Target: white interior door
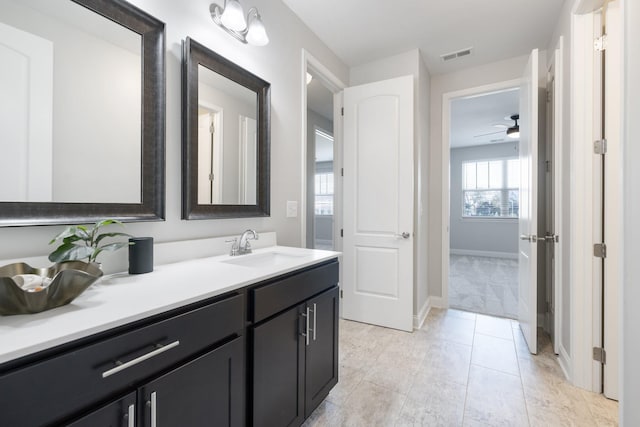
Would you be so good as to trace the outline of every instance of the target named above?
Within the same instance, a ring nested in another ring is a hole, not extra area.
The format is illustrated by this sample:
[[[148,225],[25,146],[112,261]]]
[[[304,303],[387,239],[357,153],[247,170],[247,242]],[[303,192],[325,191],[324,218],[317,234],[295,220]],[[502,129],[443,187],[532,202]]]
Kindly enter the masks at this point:
[[[414,211],[413,188],[413,76],[397,78],[345,89],[344,94],[344,179],[343,300],[343,318],[412,332],[413,304],[413,219]]]
[[[538,190],[538,87],[539,83],[538,72],[538,49],[533,49],[523,75],[520,91],[520,136],[519,149],[521,177],[520,184],[519,230],[520,237],[519,244],[519,305],[518,316],[521,330],[532,354],[537,354],[537,241],[538,232],[537,228]],[[544,245],[544,240],[539,242]]]
[[[0,103],[0,182],[12,183],[0,189],[0,201],[51,202],[53,198],[52,178],[53,174],[53,135],[52,131],[53,109],[53,75],[54,53],[52,42],[0,22]]]

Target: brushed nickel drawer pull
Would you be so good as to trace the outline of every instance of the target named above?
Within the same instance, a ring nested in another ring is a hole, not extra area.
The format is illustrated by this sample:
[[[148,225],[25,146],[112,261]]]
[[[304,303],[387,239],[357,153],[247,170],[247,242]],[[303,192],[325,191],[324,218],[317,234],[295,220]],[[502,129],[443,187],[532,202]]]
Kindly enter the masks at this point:
[[[158,348],[152,351],[125,363],[118,361],[114,362],[117,366],[102,373],[102,378],[106,378],[121,371],[154,357],[171,349],[178,346],[180,343],[179,341],[175,341],[169,344],[165,345],[156,344]]]
[[[128,421],[128,427],[135,427],[135,406],[134,404],[130,404],[128,408],[128,415],[127,413]]]

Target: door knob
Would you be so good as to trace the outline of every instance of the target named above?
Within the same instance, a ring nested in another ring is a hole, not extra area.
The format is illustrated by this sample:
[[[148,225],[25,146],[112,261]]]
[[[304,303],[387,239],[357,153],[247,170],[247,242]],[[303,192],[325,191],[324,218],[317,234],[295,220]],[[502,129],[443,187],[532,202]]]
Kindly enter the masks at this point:
[[[396,234],[396,237],[399,238],[405,239],[409,239],[411,235],[409,232],[403,232],[400,234]]]
[[[531,242],[533,241],[533,236],[525,234],[521,234],[523,235],[520,235],[520,240],[523,240]]]

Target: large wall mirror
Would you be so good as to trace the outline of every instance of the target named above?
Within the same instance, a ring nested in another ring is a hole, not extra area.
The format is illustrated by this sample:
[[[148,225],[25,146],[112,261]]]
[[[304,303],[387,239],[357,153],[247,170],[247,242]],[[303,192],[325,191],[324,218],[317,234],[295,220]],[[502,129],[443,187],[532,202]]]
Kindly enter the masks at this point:
[[[0,226],[83,223],[107,217],[128,221],[158,220],[164,218],[165,56],[164,24],[123,0],[0,0],[0,125]]]
[[[183,62],[183,219],[198,219],[269,216],[269,155],[270,133],[269,115],[270,105],[270,84],[245,70],[188,37],[184,43]]]

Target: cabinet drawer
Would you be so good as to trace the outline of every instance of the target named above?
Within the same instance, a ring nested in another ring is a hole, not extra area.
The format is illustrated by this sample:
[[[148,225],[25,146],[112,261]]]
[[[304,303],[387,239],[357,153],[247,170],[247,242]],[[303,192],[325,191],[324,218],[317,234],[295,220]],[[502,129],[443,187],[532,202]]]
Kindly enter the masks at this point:
[[[334,286],[338,283],[338,261],[328,263],[291,276],[285,277],[250,290],[250,321],[259,322],[279,312],[295,305],[321,292]]]
[[[244,325],[244,298],[241,293],[206,306],[199,308],[80,347],[0,376],[0,388],[2,396],[0,400],[0,411],[2,422],[12,426],[32,426],[53,424],[110,396],[147,378],[234,334],[241,335]]]

